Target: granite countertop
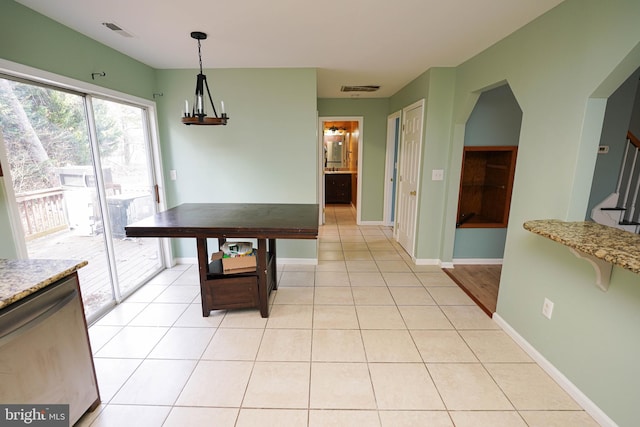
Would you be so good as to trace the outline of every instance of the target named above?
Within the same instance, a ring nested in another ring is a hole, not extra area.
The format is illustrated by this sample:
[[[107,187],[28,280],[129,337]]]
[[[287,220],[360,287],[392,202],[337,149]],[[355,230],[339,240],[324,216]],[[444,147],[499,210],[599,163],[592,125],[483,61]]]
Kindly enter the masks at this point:
[[[526,230],[550,239],[581,252],[636,273],[640,273],[640,235],[619,229],[602,225],[594,222],[585,221],[579,222],[569,222],[549,219],[527,221],[523,225]]]
[[[20,300],[53,283],[68,276],[82,267],[86,266],[88,261],[47,259],[30,259],[26,260],[8,259],[0,259],[0,309]]]

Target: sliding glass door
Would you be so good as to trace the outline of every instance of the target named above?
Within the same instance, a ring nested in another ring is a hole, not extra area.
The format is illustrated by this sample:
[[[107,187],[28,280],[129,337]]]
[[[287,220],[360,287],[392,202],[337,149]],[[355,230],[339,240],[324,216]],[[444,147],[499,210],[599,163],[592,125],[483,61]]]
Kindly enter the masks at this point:
[[[59,258],[87,260],[89,265],[79,270],[80,281],[87,318],[95,317],[108,306],[120,301],[164,267],[160,242],[156,239],[127,239],[123,230],[127,224],[153,214],[157,208],[153,161],[147,110],[141,107],[64,90],[0,78],[0,129],[5,141],[9,170],[29,258]]]

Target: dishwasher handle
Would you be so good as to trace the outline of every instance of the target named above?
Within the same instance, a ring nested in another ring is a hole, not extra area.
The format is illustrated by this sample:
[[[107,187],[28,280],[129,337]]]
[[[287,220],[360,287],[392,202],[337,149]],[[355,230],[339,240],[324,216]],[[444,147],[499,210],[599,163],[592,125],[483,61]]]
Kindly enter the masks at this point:
[[[41,312],[34,317],[17,326],[7,333],[0,337],[0,347],[2,347],[11,341],[17,338],[31,329],[37,326],[52,316],[57,312],[61,310],[75,299],[78,295],[77,289],[73,289],[72,291],[62,298],[52,303],[41,310]]]

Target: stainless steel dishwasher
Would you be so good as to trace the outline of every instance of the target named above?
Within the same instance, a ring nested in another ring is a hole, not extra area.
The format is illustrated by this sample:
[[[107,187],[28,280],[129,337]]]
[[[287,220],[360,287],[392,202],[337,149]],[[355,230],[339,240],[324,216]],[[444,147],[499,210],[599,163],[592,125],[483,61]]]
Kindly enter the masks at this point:
[[[83,310],[80,297],[76,273],[0,311],[0,401],[4,404],[69,404],[69,420],[71,426],[89,409],[94,409],[99,403],[99,395]]]

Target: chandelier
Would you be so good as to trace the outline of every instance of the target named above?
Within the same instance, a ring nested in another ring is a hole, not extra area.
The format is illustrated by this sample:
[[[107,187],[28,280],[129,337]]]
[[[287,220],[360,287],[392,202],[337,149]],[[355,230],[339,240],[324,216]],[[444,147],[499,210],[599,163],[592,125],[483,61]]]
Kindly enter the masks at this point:
[[[219,117],[209,89],[206,77],[203,73],[202,67],[201,48],[201,40],[208,38],[206,33],[196,31],[191,33],[192,38],[197,40],[198,48],[199,67],[200,71],[197,77],[194,101],[191,110],[189,108],[189,102],[185,99],[185,110],[182,119],[182,123],[189,125],[226,125],[229,118],[225,111],[224,104],[221,100],[221,113]],[[207,116],[205,107],[206,101],[204,90],[206,88],[206,93],[213,112],[213,116]]]

